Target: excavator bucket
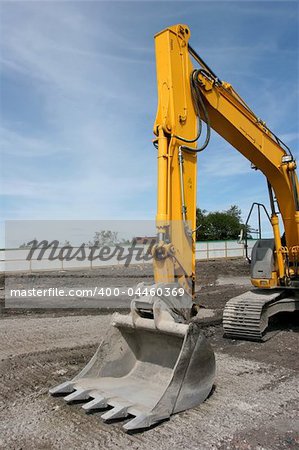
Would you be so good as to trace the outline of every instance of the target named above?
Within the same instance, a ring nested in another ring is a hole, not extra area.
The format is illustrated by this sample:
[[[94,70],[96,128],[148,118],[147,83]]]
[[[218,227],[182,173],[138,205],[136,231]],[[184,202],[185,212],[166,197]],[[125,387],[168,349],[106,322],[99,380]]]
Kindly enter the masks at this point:
[[[87,412],[103,410],[102,419],[106,421],[130,418],[122,427],[127,431],[147,428],[158,422],[168,418],[173,414],[196,406],[205,400],[212,389],[215,371],[215,360],[213,351],[200,330],[199,324],[195,322],[187,324],[162,319],[158,328],[153,319],[138,316],[134,321],[132,314],[126,316],[115,313],[109,333],[101,344],[93,357],[83,370],[75,378],[49,390],[52,395],[63,395],[66,402],[85,402],[82,407]]]

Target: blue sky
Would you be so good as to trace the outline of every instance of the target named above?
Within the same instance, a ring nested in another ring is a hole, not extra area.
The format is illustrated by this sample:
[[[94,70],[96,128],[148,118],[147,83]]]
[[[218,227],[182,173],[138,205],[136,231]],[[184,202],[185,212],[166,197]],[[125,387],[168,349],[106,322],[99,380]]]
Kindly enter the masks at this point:
[[[1,1],[1,165],[2,219],[154,219],[156,206],[156,152],[151,142],[157,102],[154,46],[153,37],[156,32],[174,23],[187,23],[191,30],[191,44],[223,80],[229,81],[260,117],[298,154],[299,131],[298,92],[298,2],[169,2],[7,2]],[[239,204],[245,218],[253,200],[268,203],[266,185],[263,175],[251,170],[250,163],[213,132],[209,148],[198,157],[198,207],[209,210],[227,209],[231,204]]]

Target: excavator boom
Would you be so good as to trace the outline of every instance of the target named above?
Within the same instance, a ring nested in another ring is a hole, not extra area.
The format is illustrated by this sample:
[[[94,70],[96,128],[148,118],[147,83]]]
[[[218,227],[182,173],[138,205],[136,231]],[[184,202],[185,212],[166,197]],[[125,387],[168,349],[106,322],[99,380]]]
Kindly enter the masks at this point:
[[[257,288],[230,300],[224,309],[223,320],[224,333],[226,337],[256,340],[265,340],[271,336],[267,331],[270,318],[282,312],[294,312],[299,310],[298,288],[299,284],[299,211],[298,179],[296,173],[296,162],[291,151],[254,113],[229,83],[221,81],[203,62],[193,49],[189,47],[190,54],[202,67],[194,71],[192,76],[202,100],[201,117],[206,123],[208,128],[211,127],[251,162],[253,168],[260,170],[265,176],[267,180],[271,210],[271,222],[273,230],[273,239],[259,239],[253,248],[251,262],[251,283]],[[281,215],[284,228],[283,237],[280,229],[278,214]],[[278,213],[276,210],[274,196],[278,207]]]

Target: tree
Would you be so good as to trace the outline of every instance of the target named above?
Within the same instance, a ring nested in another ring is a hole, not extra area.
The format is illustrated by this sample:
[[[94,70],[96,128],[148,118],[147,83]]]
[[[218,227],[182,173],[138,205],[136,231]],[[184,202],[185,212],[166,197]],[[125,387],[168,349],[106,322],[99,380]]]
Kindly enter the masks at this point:
[[[103,231],[95,232],[95,234],[93,239],[94,240],[89,242],[89,246],[97,245],[99,246],[103,246],[107,245],[109,246],[114,245],[118,243],[118,233],[110,230],[101,230]]]
[[[201,241],[214,240],[219,240],[238,239],[242,227],[243,227],[240,208],[236,205],[232,205],[228,210],[220,212],[221,211],[209,212],[197,208],[196,217],[197,224],[196,239]]]
[[[71,244],[69,240],[65,240],[63,244],[63,242],[60,242],[60,246],[63,247],[70,247],[71,245]]]
[[[231,217],[235,217],[239,220],[240,224],[242,220],[241,217],[241,209],[236,205],[232,205],[226,212],[227,214],[233,216]]]
[[[208,222],[207,211],[206,210],[202,210],[199,208],[197,208],[196,213],[196,228],[197,226],[196,235],[196,240],[203,240],[201,241],[209,240],[209,226]]]

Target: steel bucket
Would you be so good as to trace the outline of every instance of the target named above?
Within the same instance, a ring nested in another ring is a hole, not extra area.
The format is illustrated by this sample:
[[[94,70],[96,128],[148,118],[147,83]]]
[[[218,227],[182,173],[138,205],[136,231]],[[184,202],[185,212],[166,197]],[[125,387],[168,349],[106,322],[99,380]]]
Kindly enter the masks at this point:
[[[215,357],[210,345],[200,331],[200,326],[195,322],[184,324],[171,321],[162,321],[158,330],[153,320],[140,317],[133,321],[131,314],[126,316],[116,313],[113,317],[112,325],[108,334],[91,360],[76,377],[50,390],[51,395],[69,394],[63,398],[67,403],[85,401],[83,408],[86,412],[106,409],[101,418],[107,420],[131,418],[122,425],[126,431],[147,428],[160,421],[168,418],[173,414],[197,406],[205,400],[212,389],[215,373]]]

